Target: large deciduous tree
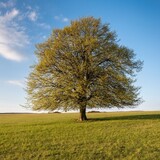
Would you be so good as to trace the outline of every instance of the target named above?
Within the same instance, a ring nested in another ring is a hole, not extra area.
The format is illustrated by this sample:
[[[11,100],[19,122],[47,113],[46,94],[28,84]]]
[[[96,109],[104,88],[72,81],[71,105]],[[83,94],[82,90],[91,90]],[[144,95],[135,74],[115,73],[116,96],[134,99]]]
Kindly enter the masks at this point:
[[[37,49],[35,53],[37,57],[38,61],[32,68],[32,70],[28,78],[27,89],[29,102],[33,110],[53,110],[58,109],[71,110],[80,109],[80,120],[87,120],[86,113],[86,108],[106,107],[109,108],[114,107],[121,108],[134,106],[140,103],[141,99],[138,97],[139,93],[139,87],[134,87],[135,76],[137,72],[141,70],[142,66],[142,62],[140,60],[136,60],[134,52],[126,47],[119,44],[115,32],[110,31],[109,24],[102,24],[100,19],[96,19],[92,17],[88,17],[73,21],[72,21],[70,25],[61,29],[54,29],[48,40],[43,43],[37,45]]]

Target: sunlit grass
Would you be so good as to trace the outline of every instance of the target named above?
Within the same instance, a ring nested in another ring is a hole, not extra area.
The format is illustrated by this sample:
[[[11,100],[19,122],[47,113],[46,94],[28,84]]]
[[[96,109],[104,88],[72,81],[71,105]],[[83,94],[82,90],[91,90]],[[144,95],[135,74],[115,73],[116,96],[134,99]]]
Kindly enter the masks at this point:
[[[0,115],[0,160],[34,160],[38,159],[47,160],[85,160],[110,160],[115,159],[119,160],[123,159],[130,160],[158,160],[160,156],[160,112],[118,112],[114,113],[89,113],[88,115],[89,121],[85,122],[81,122],[77,121],[79,114],[9,114],[11,115],[4,114]]]

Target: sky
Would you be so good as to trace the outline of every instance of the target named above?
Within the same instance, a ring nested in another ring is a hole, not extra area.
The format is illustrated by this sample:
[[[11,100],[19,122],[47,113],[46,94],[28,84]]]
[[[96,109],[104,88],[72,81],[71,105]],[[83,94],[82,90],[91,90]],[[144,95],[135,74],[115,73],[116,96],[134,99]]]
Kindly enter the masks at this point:
[[[109,23],[112,31],[116,31],[121,44],[133,49],[136,54],[137,59],[141,59],[144,63],[142,71],[138,73],[136,85],[141,86],[140,95],[144,101],[141,105],[137,106],[134,110],[160,110],[160,0],[65,0],[0,0],[0,112],[29,112],[32,110],[22,107],[26,102],[27,95],[25,91],[26,83],[26,79],[31,70],[30,66],[34,64],[36,60],[34,53],[36,49],[34,45],[44,42],[49,36],[53,29],[60,28],[69,25],[71,20],[75,20],[83,17],[90,16],[97,18],[101,18],[102,23]]]

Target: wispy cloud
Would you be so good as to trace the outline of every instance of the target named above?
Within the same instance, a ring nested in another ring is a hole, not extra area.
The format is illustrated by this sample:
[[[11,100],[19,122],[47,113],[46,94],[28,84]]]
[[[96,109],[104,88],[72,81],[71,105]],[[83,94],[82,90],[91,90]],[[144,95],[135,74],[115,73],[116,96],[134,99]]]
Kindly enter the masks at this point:
[[[27,4],[26,9],[27,11],[25,15],[26,15],[27,18],[31,21],[35,22],[38,18],[38,7],[34,7],[34,9],[32,6],[28,6]]]
[[[38,23],[36,24],[42,28],[47,29],[51,29],[51,26],[45,23]]]
[[[54,16],[54,19],[58,21],[65,22],[69,22],[69,18],[65,17],[62,15],[58,16]]]
[[[4,15],[0,15],[0,56],[1,56],[9,60],[17,61],[21,61],[26,58],[24,56],[21,52],[22,48],[27,44],[29,43],[29,39],[23,27],[19,25],[16,21],[17,17],[20,15],[20,11],[15,8],[13,8],[10,12],[6,12]]]
[[[60,20],[60,16],[54,16],[55,21],[56,20]]]
[[[13,7],[15,5],[15,1],[14,0],[10,0],[6,2],[0,2],[0,8],[6,8]]]
[[[7,59],[15,61],[22,61],[25,57],[22,55],[17,51],[16,52],[13,48],[6,46],[8,45],[0,44],[0,50],[1,48],[0,55]]]
[[[36,21],[38,17],[36,12],[34,11],[30,11],[32,12],[28,13],[28,18],[32,21]]]
[[[69,22],[69,19],[67,18],[63,18],[62,21],[65,22]]]
[[[10,80],[8,81],[7,82],[7,83],[15,86],[24,87],[24,82],[19,80]]]
[[[18,13],[19,15],[19,10],[18,10],[15,8],[14,8],[9,12],[8,12],[3,16],[0,18],[3,19],[3,22],[7,22],[13,20],[16,16],[17,18]]]
[[[51,26],[42,21],[38,18],[39,13],[39,9],[38,7],[24,6],[20,10],[16,8],[16,0],[11,0],[4,2],[0,2],[0,9],[3,7],[2,11],[0,13],[0,56],[6,59],[19,62],[23,61],[26,57],[24,53],[24,49],[26,49],[26,46],[30,44],[30,41],[32,41],[32,35],[27,34],[27,30],[26,23],[22,23],[26,21],[27,21],[27,25],[30,23],[36,27],[40,27],[42,29],[51,29]],[[63,20],[64,18],[65,17],[61,17],[61,21],[66,21],[68,20]]]
[[[40,27],[44,29],[49,29],[52,27],[50,25],[43,22],[39,22],[38,19],[39,11],[38,13],[39,8],[37,7],[33,8],[30,6],[26,6],[27,11],[26,16],[30,21],[35,22],[37,22],[35,24]]]

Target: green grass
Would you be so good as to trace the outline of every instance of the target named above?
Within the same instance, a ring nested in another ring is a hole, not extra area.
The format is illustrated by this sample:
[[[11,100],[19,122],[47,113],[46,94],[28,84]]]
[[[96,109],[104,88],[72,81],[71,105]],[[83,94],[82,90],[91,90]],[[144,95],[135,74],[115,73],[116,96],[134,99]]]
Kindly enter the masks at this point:
[[[88,113],[88,117],[90,120],[86,122],[77,122],[78,114],[10,114],[0,114],[0,160],[72,160],[142,160],[156,160],[160,159],[160,112],[117,112],[115,113]]]

